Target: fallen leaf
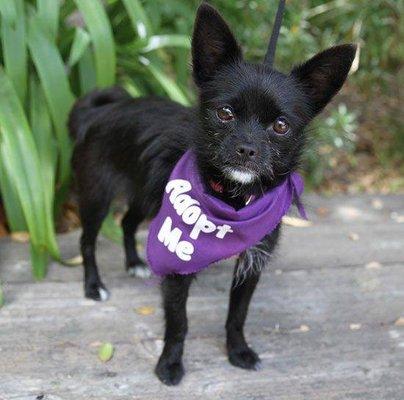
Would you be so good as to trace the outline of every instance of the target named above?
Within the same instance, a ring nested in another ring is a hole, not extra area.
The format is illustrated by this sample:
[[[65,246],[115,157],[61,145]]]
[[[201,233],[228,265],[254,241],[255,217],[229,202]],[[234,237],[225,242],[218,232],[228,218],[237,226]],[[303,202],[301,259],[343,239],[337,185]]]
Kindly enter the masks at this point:
[[[296,217],[286,216],[285,216],[282,218],[282,222],[286,225],[296,227],[308,227],[313,225],[314,224],[310,221]]]
[[[391,218],[396,222],[400,223],[404,223],[404,215],[401,214],[401,215],[395,212],[391,213]]]
[[[327,216],[330,212],[330,210],[328,208],[324,207],[318,207],[316,211],[317,215],[323,217]]]
[[[115,212],[117,213],[114,213],[113,218],[116,224],[119,226],[121,225],[123,217],[124,216],[123,213],[119,212]]]
[[[395,322],[394,324],[395,326],[404,327],[404,317],[399,317]]]
[[[67,259],[66,259],[61,262],[65,265],[70,266],[77,266],[83,264],[83,259],[81,255],[77,255],[77,256]]]
[[[65,212],[65,218],[68,219],[72,226],[80,226],[80,219],[77,213],[78,212],[72,211],[74,210],[67,209]]]
[[[396,339],[400,338],[400,333],[398,331],[394,330],[390,330],[389,333],[390,338],[392,339]]]
[[[362,214],[361,210],[355,207],[347,206],[340,206],[337,211],[344,219],[350,220],[354,220],[359,218]]]
[[[357,330],[361,329],[361,324],[359,323],[351,323],[349,326],[350,329],[353,330]]]
[[[114,352],[114,348],[112,344],[107,342],[108,343],[104,343],[99,347],[98,354],[99,359],[103,362],[105,362],[109,361],[112,357]]]
[[[91,343],[90,342],[90,347],[100,347],[103,343],[100,341],[95,341]]]
[[[348,237],[353,241],[358,241],[359,239],[359,235],[356,233],[353,232],[349,233]]]
[[[383,203],[380,199],[376,198],[372,200],[372,207],[377,210],[379,210],[383,209]]]
[[[152,306],[140,306],[135,309],[135,312],[140,315],[144,315],[144,316],[153,314],[155,312],[155,308]]]
[[[380,262],[376,261],[372,261],[368,263],[365,266],[366,269],[371,270],[379,269],[383,266],[382,265]]]
[[[12,240],[17,241],[15,242],[25,243],[29,242],[30,238],[29,232],[23,231],[14,231],[16,232],[12,232],[11,235]]]
[[[302,332],[306,332],[310,331],[310,327],[306,325],[302,324],[299,328],[300,331]]]

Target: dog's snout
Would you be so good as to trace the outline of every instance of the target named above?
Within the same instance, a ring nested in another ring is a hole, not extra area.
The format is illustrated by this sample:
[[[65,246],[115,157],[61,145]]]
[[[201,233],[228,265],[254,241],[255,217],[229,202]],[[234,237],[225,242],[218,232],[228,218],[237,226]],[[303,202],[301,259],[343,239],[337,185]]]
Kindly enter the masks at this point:
[[[236,148],[236,152],[240,158],[247,159],[252,159],[256,157],[257,153],[257,149],[254,145],[243,143],[245,144],[239,144]]]

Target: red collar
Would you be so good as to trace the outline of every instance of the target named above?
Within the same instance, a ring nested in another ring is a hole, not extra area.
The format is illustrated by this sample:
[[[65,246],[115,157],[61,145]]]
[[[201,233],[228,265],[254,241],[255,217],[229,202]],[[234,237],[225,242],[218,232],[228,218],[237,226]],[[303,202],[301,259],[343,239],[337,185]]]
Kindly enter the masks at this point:
[[[224,188],[222,184],[218,182],[212,181],[214,180],[209,180],[209,184],[210,184],[212,190],[217,193],[222,193],[224,192]]]
[[[209,180],[209,185],[210,183],[211,188],[214,192],[222,194],[224,192],[224,188],[222,184],[218,182],[211,180]],[[246,207],[253,199],[254,201],[255,197],[255,196],[251,194],[252,195],[245,195],[244,199]]]

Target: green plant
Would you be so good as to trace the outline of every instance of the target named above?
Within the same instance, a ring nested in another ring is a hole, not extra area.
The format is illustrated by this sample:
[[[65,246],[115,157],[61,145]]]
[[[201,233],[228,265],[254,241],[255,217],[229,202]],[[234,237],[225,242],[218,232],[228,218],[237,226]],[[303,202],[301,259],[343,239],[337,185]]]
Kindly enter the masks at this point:
[[[71,179],[70,162],[72,148],[66,126],[68,114],[75,99],[95,86],[102,87],[113,85],[118,78],[134,96],[151,92],[164,93],[184,104],[188,104],[189,96],[163,69],[169,59],[164,49],[169,47],[188,48],[190,43],[187,37],[180,35],[155,36],[141,4],[138,0],[109,1],[105,8],[101,0],[71,0],[63,3],[53,0],[26,1],[22,0],[0,0],[1,28],[0,107],[0,190],[11,231],[29,231],[34,276],[39,279],[45,275],[49,255],[58,260],[60,256],[55,234],[54,217],[58,213],[67,193]],[[123,38],[114,40],[113,29],[119,29]]]
[[[313,134],[309,137],[311,142],[305,155],[305,164],[308,180],[311,187],[318,187],[324,177],[324,172],[331,169],[335,168],[338,158],[341,153],[347,155],[352,155],[354,151],[357,138],[355,133],[358,125],[356,113],[349,111],[344,103],[340,103],[336,108],[332,109],[330,113],[326,118],[315,120],[310,130]]]
[[[0,0],[0,158],[0,192],[10,231],[30,231],[33,272],[38,279],[44,276],[49,256],[60,259],[55,233],[54,222],[66,197],[71,182],[70,159],[72,148],[66,129],[67,115],[75,99],[97,86],[102,87],[120,83],[134,96],[149,94],[165,95],[186,105],[195,101],[190,86],[190,41],[195,11],[201,0]],[[352,135],[359,136],[364,121],[371,121],[372,132],[367,134],[374,142],[375,155],[385,169],[402,163],[404,138],[398,98],[393,108],[384,110],[380,119],[372,110],[378,109],[378,104],[371,104],[368,110],[362,106],[378,98],[385,100],[398,95],[396,80],[402,70],[404,0],[304,0],[289,0],[287,6],[277,52],[276,65],[286,73],[293,63],[301,62],[320,50],[337,43],[353,41],[361,44],[359,69],[347,82],[348,95],[343,100],[348,107],[339,107],[317,120],[310,133],[311,145],[307,156],[308,180],[316,189],[332,169],[336,154],[348,154],[348,162],[355,164],[356,141]],[[263,59],[278,0],[213,0],[214,4],[226,18],[242,44],[247,59],[256,62]],[[120,241],[120,233],[111,214],[103,228],[104,233]],[[359,119],[349,110],[357,108],[365,114]],[[392,102],[382,101],[383,106]]]

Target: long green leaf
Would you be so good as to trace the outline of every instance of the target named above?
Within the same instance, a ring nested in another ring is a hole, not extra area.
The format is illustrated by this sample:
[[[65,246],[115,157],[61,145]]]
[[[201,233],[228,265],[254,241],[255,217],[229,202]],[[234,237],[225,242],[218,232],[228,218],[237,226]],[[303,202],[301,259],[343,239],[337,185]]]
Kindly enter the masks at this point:
[[[133,80],[128,77],[124,79],[119,83],[129,92],[129,94],[134,97],[139,97],[143,95],[142,91],[136,84]]]
[[[7,172],[3,164],[2,160],[0,160],[0,190],[5,211],[9,227],[12,232],[19,231],[26,231],[27,228],[21,205],[19,200],[18,195],[8,176]]]
[[[143,7],[139,0],[123,0],[123,2],[130,18],[133,27],[135,31],[138,34],[139,38],[145,38],[151,35],[152,33],[151,25]]]
[[[70,68],[74,66],[80,59],[88,48],[90,41],[90,37],[88,33],[84,30],[80,28],[76,28],[75,34],[70,53],[69,57],[68,64]]]
[[[2,69],[0,69],[0,119],[1,139],[0,153],[8,175],[12,181],[18,194],[30,234],[31,248],[33,264],[33,270],[35,278],[41,278],[46,274],[47,254],[48,250],[56,243],[54,232],[48,232],[49,228],[47,214],[52,216],[52,211],[48,207],[45,195],[44,181],[42,176],[41,165],[37,149],[21,103],[11,82]],[[53,243],[49,243],[49,237],[53,237]]]
[[[176,101],[184,105],[189,105],[189,101],[185,94],[179,86],[153,62],[146,58],[142,56],[138,59],[150,72],[159,83],[172,100]]]
[[[51,119],[48,109],[43,91],[39,83],[33,75],[30,84],[30,119],[32,132],[38,151],[41,155],[41,160],[42,170],[46,178],[46,184],[53,187],[55,181],[54,170],[56,169],[57,157],[57,144],[53,135],[53,131]]]
[[[24,4],[23,0],[14,0],[13,6],[9,5],[10,1],[2,0],[2,4],[0,11],[2,15],[1,34],[5,71],[12,81],[20,99],[24,103],[27,89],[27,60],[26,37],[26,19],[24,9]],[[15,8],[16,16],[13,16],[14,11],[9,11]]]
[[[116,66],[116,60],[115,47],[111,27],[104,8],[100,0],[74,0],[83,16],[90,34],[94,50],[95,63],[97,80],[97,85],[100,87],[110,86],[115,82]]]
[[[78,63],[79,77],[80,83],[81,95],[84,95],[97,86],[96,77],[94,71],[95,70],[93,53],[89,47],[84,52]]]
[[[69,112],[74,101],[74,97],[71,91],[62,59],[56,45],[50,40],[43,27],[40,19],[35,15],[30,18],[29,25],[29,34],[28,43],[30,52],[40,79],[50,112],[55,129],[58,142],[60,158],[59,175],[59,183],[63,188],[69,182],[70,172],[71,145],[66,126]]]
[[[44,184],[44,194],[46,202],[46,209],[50,211],[46,214],[47,232],[52,234],[48,237],[49,249],[53,257],[58,258],[59,254],[54,238],[53,232],[55,231],[53,216],[54,202],[57,159],[57,145],[53,133],[51,119],[42,89],[38,81],[33,76],[30,83],[30,119],[33,137],[35,141],[37,150],[40,155],[41,172]]]
[[[56,0],[37,0],[38,17],[41,20],[42,26],[46,27],[46,29],[50,36],[51,40],[55,40],[57,35],[59,22],[59,17],[60,1]]]
[[[49,255],[48,251],[46,247],[41,245],[35,245],[31,239],[30,244],[31,263],[34,269],[34,277],[39,280],[44,278],[46,276],[48,261],[49,263]]]
[[[146,43],[141,49],[140,47],[140,52],[147,53],[158,49],[170,47],[178,47],[186,49],[190,49],[191,45],[189,37],[185,35],[177,34],[167,34],[165,35],[155,35],[148,38]]]
[[[0,0],[0,12],[2,16],[3,20],[5,20],[10,26],[14,27],[17,17],[17,7],[16,2],[8,0]]]

